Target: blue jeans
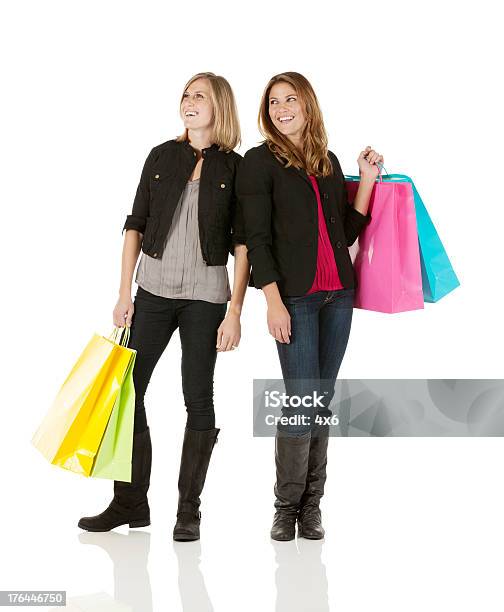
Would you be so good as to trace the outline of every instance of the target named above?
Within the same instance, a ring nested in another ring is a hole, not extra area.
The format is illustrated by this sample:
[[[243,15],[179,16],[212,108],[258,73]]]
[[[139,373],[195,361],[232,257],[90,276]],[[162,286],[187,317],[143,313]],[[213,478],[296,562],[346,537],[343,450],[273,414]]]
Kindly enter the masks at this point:
[[[277,429],[293,435],[303,435],[316,428],[316,416],[328,417],[332,415],[329,405],[334,395],[334,386],[349,338],[353,311],[354,289],[342,289],[331,291],[321,291],[303,296],[282,298],[291,318],[291,332],[290,345],[276,341],[286,392],[289,396],[296,395],[305,396],[317,393],[319,400],[315,406],[282,407],[282,416],[289,417],[298,415],[296,424],[278,424]]]

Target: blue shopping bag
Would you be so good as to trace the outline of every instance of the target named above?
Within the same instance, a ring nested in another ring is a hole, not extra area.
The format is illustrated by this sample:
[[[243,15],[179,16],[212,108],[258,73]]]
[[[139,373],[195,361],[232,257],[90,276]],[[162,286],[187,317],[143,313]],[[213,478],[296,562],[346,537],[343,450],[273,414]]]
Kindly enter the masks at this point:
[[[402,174],[384,174],[382,180],[405,180],[411,184],[413,189],[420,253],[423,295],[425,302],[436,302],[460,285],[460,284],[439,236],[423,202],[411,178]]]

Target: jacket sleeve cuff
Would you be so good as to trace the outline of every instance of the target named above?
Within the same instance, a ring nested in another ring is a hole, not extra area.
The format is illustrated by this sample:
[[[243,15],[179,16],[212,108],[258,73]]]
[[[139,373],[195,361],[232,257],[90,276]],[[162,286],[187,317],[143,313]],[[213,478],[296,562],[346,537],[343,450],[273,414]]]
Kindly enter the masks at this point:
[[[354,206],[350,206],[350,211],[348,212],[354,216],[355,222],[361,225],[361,229],[367,225],[370,221],[372,217],[371,216],[369,212],[365,215],[358,211]]]
[[[244,233],[238,229],[231,229],[231,238],[230,253],[234,256],[234,250],[236,245],[246,245],[246,237]]]
[[[237,244],[246,244],[246,237],[244,224],[243,211],[241,206],[239,202],[235,200],[233,207],[234,211],[231,230],[231,238],[230,253],[234,256],[234,249]]]
[[[347,246],[351,246],[355,241],[366,225],[370,222],[372,218],[369,212],[365,215],[355,209],[355,208],[349,204],[345,220],[345,235],[347,239]]]
[[[122,232],[123,234],[125,230],[133,229],[143,234],[145,231],[146,224],[146,220],[144,217],[132,215],[128,215],[124,224]]]
[[[278,281],[282,278],[277,269],[269,246],[267,245],[262,245],[248,251],[248,255],[252,268],[254,286],[259,289],[272,282]]]
[[[233,238],[230,245],[229,250],[230,254],[234,256],[235,252],[235,247],[241,245],[245,245],[246,243],[244,238],[239,238],[235,239]]]

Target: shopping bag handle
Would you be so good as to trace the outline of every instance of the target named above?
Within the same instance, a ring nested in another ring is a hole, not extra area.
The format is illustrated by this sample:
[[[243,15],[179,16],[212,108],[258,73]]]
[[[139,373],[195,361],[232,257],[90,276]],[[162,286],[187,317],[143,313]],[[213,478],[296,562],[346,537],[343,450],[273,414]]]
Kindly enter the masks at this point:
[[[381,183],[383,182],[382,169],[385,170],[385,176],[386,180],[390,180],[390,177],[395,176],[393,177],[400,176],[407,176],[400,174],[389,174],[387,170],[384,165],[377,161],[378,171],[379,169],[378,175],[375,180]],[[345,180],[352,182],[360,182],[360,175],[345,174]]]
[[[126,347],[129,341],[130,335],[130,327],[128,326],[119,327],[115,326],[113,331],[110,335],[108,339],[122,346]],[[117,340],[120,339],[120,341]]]

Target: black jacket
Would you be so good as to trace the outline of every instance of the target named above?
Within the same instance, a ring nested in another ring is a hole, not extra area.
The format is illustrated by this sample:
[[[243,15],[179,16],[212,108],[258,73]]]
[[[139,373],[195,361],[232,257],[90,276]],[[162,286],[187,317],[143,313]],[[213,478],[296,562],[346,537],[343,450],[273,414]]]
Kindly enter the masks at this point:
[[[259,288],[276,280],[282,296],[298,296],[306,294],[312,285],[315,276],[318,244],[318,222],[316,194],[305,171],[294,167],[285,168],[276,158],[265,143],[246,152],[240,164],[237,180],[237,193],[240,211],[243,216],[249,260],[252,266],[251,285]],[[344,177],[337,157],[329,150],[334,172],[330,177],[317,177],[326,224],[341,282],[346,289],[356,287],[356,280],[348,248],[372,217],[368,214],[364,216],[348,203]]]
[[[197,162],[197,154],[188,141],[178,142],[174,139],[154,147],[146,159],[133,204],[132,214],[127,216],[123,230],[133,229],[143,234],[142,251],[153,258],[161,258],[168,233],[177,204]],[[236,171],[242,156],[233,151],[227,152],[219,151],[217,144],[202,150],[204,160],[201,170],[198,205],[198,219],[201,248],[203,259],[207,265],[226,265],[229,252],[233,253],[235,243],[246,243],[243,234],[243,224],[237,217],[235,189]]]

